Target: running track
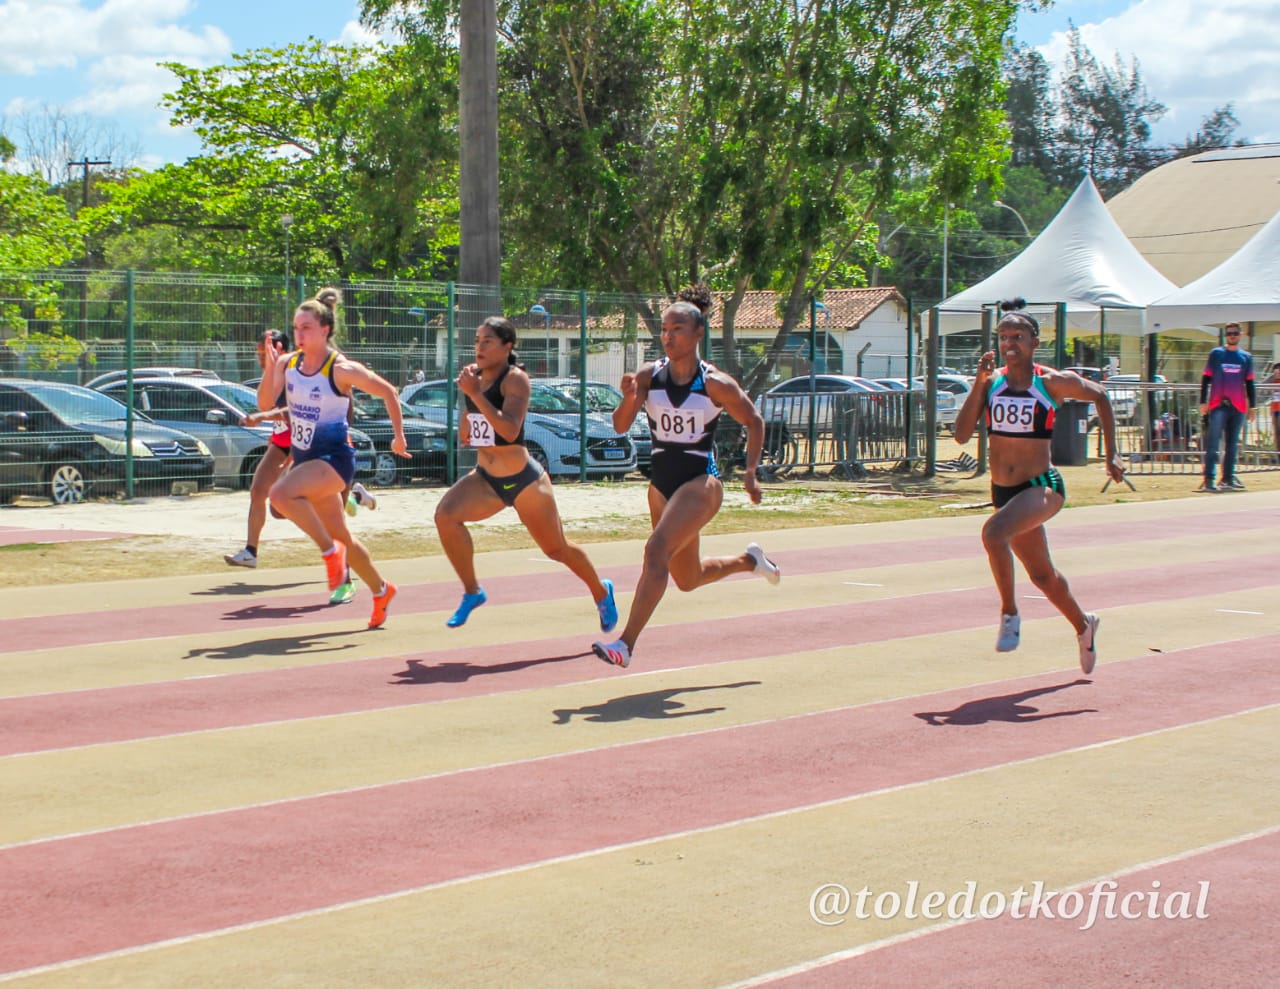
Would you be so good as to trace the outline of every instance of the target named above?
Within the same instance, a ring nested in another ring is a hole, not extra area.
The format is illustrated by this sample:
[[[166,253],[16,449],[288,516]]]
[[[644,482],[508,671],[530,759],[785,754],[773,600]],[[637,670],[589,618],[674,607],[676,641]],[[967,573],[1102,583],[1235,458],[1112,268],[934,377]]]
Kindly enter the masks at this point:
[[[978,540],[980,517],[758,533],[786,574],[780,588],[746,576],[664,600],[629,671],[610,670],[589,654],[595,611],[574,578],[528,551],[490,554],[478,562],[490,600],[461,631],[442,627],[459,591],[441,559],[393,562],[384,568],[402,587],[385,630],[364,632],[368,596],[332,609],[313,569],[0,591],[0,984],[26,986],[450,986],[1272,986],[1280,955],[1273,929],[1280,902],[1280,613],[1274,547],[1280,539],[1280,492],[1068,511],[1051,523],[1051,548],[1082,603],[1102,614],[1099,669],[1082,677],[1070,627],[1022,583],[1023,647],[1003,656],[992,651],[997,604]],[[639,543],[591,546],[598,568],[625,592],[635,584]],[[1040,890],[1038,915],[971,919],[981,902],[1009,901]],[[714,537],[705,549],[736,553],[750,537]],[[931,892],[955,914],[918,908]],[[1085,930],[1091,896],[1100,915]]]

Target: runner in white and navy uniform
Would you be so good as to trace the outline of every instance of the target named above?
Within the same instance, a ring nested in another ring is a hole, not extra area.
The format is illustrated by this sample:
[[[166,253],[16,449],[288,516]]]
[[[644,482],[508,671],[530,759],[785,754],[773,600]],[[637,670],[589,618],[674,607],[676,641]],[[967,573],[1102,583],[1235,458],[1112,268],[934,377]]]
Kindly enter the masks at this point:
[[[326,288],[295,311],[294,330],[297,352],[281,356],[261,380],[257,400],[263,412],[274,408],[277,397],[284,391],[289,409],[293,465],[270,489],[271,506],[311,538],[322,551],[330,592],[346,582],[348,564],[373,591],[373,609],[367,626],[374,629],[385,623],[387,608],[396,592],[395,585],[384,582],[363,544],[348,532],[344,509],[344,493],[354,473],[354,451],[348,442],[347,417],[353,387],[384,399],[395,432],[390,451],[401,457],[408,456],[398,393],[393,385],[363,365],[347,358],[331,347],[339,291]]]
[[[1107,455],[1106,469],[1114,481],[1124,480],[1123,464],[1117,452],[1113,412],[1105,389],[1098,383],[1033,362],[1040,332],[1036,319],[1021,310],[1024,300],[1013,300],[1000,306],[1005,312],[997,327],[998,345],[1006,366],[997,369],[994,350],[980,357],[975,382],[954,424],[954,436],[961,445],[968,442],[985,410],[990,439],[989,454],[994,512],[984,526],[982,536],[1001,601],[1001,623],[996,645],[998,652],[1016,649],[1020,641],[1020,619],[1015,596],[1014,556],[1021,561],[1032,582],[1073,625],[1077,635],[1080,667],[1087,675],[1096,664],[1097,615],[1085,613],[1073,597],[1065,577],[1056,569],[1050,557],[1044,523],[1063,507],[1066,492],[1060,473],[1051,465],[1051,439],[1057,410],[1066,398],[1095,404]]]
[[[474,570],[474,548],[466,523],[485,519],[508,507],[513,507],[531,536],[548,558],[564,564],[588,587],[595,602],[602,631],[611,631],[618,621],[612,581],[601,580],[583,548],[566,539],[550,479],[524,446],[524,423],[530,399],[530,380],[515,358],[516,328],[506,317],[489,317],[476,329],[475,362],[463,368],[456,381],[468,409],[459,431],[461,444],[476,449],[477,467],[452,485],[436,507],[435,520],[443,548],[463,585],[463,600],[445,625],[454,629],[466,623],[472,611],[488,600]]]
[[[736,557],[703,558],[700,554],[700,530],[719,510],[724,492],[711,448],[717,419],[723,410],[747,428],[745,488],[753,503],[760,503],[761,491],[757,477],[764,435],[764,420],[735,380],[699,358],[699,347],[705,335],[705,314],[693,303],[678,301],[665,310],[662,317],[663,359],[621,379],[623,401],[613,412],[614,430],[625,432],[643,407],[649,420],[654,444],[648,500],[653,532],[646,545],[643,565],[625,630],[619,640],[593,643],[593,651],[604,661],[623,667],[629,666],[638,637],[656,609],[671,577],[681,590],[689,591],[734,573],[757,572],[775,584],[781,579],[778,568],[754,542]]]

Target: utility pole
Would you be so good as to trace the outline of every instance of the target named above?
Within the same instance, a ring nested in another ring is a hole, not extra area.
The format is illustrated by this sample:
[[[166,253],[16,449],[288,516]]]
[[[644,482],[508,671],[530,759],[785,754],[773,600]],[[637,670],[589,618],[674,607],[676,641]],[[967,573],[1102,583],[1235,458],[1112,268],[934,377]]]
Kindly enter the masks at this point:
[[[81,342],[86,344],[88,340],[87,317],[88,273],[91,266],[91,257],[89,239],[86,233],[85,244],[84,269],[81,282],[80,305]],[[67,163],[68,168],[83,168],[82,189],[82,208],[87,207],[89,194],[89,168],[95,166],[107,166],[111,165],[111,160],[91,160],[86,157],[82,160]]]

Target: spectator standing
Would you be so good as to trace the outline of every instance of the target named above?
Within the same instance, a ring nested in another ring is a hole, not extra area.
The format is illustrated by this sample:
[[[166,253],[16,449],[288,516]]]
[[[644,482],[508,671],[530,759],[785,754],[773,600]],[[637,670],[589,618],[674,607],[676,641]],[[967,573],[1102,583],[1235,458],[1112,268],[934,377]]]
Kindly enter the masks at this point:
[[[1280,452],[1280,363],[1277,363],[1273,369],[1271,382],[1275,390],[1272,393],[1270,405],[1273,441],[1275,450]]]
[[[1235,473],[1239,438],[1246,416],[1256,403],[1252,354],[1240,348],[1241,328],[1239,323],[1229,321],[1224,328],[1224,343],[1210,352],[1202,377],[1199,410],[1207,420],[1202,491],[1214,493],[1220,490],[1214,481],[1219,449],[1225,437],[1221,474],[1221,490],[1245,490]]]

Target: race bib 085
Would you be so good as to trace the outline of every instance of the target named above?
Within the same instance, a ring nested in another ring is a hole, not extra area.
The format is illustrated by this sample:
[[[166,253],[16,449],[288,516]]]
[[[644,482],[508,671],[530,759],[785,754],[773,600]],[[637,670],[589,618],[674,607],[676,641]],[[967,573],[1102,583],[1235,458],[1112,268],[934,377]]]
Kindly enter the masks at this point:
[[[1006,432],[1033,432],[1037,400],[1027,396],[999,396],[990,403],[991,427]]]

